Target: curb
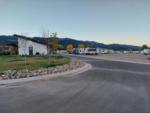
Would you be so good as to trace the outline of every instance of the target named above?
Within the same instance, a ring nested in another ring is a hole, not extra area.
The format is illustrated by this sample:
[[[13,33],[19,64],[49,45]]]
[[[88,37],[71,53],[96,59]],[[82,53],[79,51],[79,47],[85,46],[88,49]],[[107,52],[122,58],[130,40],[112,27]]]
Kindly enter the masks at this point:
[[[76,70],[72,70],[60,73],[45,75],[40,76],[25,78],[18,79],[4,80],[0,80],[0,87],[2,85],[6,85],[16,83],[27,82],[39,80],[48,80],[48,79],[60,77],[68,75],[75,75],[86,71],[92,68],[92,66],[90,64],[86,63],[85,64],[83,67],[75,69]]]

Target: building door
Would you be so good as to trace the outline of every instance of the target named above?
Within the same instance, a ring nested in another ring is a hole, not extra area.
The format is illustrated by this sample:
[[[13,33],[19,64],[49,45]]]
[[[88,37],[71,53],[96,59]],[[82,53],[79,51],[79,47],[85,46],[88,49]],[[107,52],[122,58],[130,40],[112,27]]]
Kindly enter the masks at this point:
[[[29,55],[31,55],[32,57],[33,53],[33,46],[30,46],[29,49]]]

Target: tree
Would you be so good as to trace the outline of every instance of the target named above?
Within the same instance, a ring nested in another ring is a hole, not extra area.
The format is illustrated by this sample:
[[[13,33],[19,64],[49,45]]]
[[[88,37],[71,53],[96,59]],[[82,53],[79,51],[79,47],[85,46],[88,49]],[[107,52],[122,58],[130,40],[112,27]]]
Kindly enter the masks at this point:
[[[47,29],[42,29],[42,37],[45,38],[49,38],[50,37],[50,33],[48,29],[46,30]]]
[[[85,48],[90,48],[90,45],[86,44],[85,43]]]
[[[68,53],[72,53],[73,45],[72,44],[68,44],[66,48]]]
[[[79,43],[78,48],[85,48],[85,45],[84,44],[80,44]]]
[[[42,38],[43,38],[47,39],[45,43],[47,46],[47,50],[48,54],[50,54],[49,45],[49,39],[50,35],[49,30],[43,29],[42,30]]]
[[[55,54],[56,54],[56,52],[59,46],[58,43],[57,33],[52,33],[51,37],[50,38],[50,48],[52,53]]]
[[[142,44],[142,50],[147,49],[148,49],[148,47],[145,43],[143,46]]]
[[[48,65],[50,65],[50,50],[49,37],[49,33],[50,35],[49,30],[47,30],[43,29],[42,32],[42,37],[48,39],[46,41],[47,49],[47,53],[49,57],[48,60],[49,58],[48,62]]]

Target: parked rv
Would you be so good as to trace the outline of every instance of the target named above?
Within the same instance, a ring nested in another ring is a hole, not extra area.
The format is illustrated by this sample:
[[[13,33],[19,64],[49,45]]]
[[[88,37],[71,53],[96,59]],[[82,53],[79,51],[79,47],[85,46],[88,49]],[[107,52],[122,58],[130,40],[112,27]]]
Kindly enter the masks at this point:
[[[108,49],[106,49],[100,48],[99,51],[100,54],[108,54],[109,53]]]
[[[99,52],[97,53],[102,54],[114,54],[115,52],[115,51],[111,49],[99,48],[98,49]]]
[[[73,48],[72,53],[75,54],[79,54],[78,48]]]
[[[73,54],[87,55],[97,55],[98,53],[98,49],[96,48],[74,48],[73,50]]]
[[[150,53],[150,49],[144,49],[143,52],[145,55],[149,55]]]
[[[97,55],[98,53],[97,49],[95,48],[85,48],[85,54],[88,55]]]

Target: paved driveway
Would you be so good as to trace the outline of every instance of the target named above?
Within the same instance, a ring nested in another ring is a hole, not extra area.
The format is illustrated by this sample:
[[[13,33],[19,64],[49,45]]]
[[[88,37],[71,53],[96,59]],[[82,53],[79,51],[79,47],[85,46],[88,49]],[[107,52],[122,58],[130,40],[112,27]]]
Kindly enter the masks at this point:
[[[150,113],[150,65],[135,64],[129,63],[118,62],[101,60],[97,60],[85,58],[79,58],[91,64],[94,67],[90,70],[75,76],[69,77],[65,77],[44,81],[37,81],[26,83],[20,84],[16,84],[12,86],[6,86],[0,87],[0,113]]]

